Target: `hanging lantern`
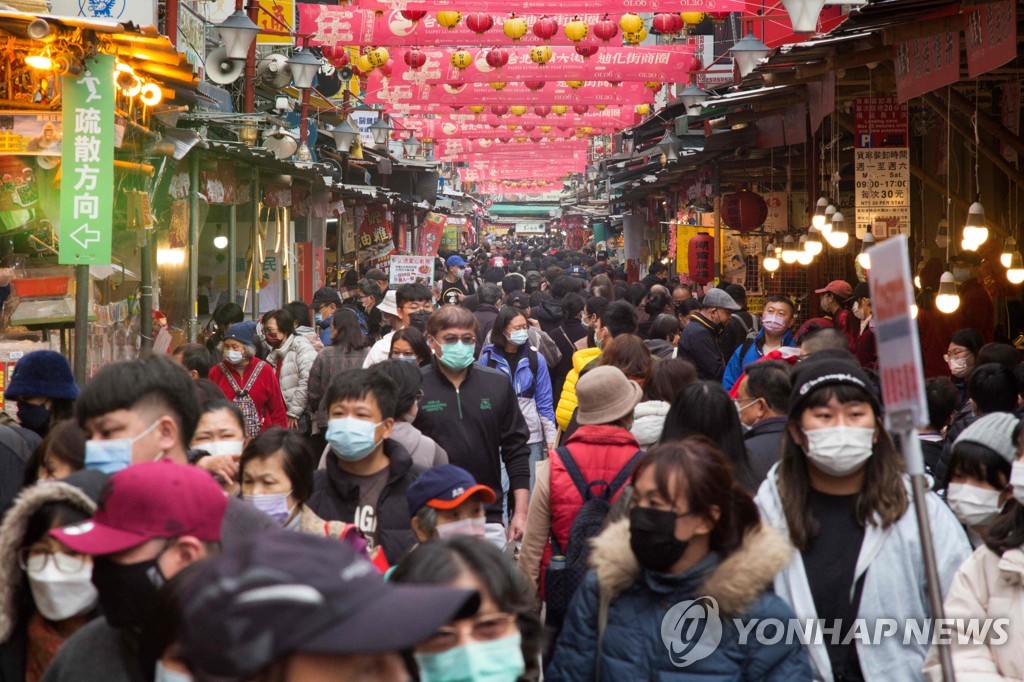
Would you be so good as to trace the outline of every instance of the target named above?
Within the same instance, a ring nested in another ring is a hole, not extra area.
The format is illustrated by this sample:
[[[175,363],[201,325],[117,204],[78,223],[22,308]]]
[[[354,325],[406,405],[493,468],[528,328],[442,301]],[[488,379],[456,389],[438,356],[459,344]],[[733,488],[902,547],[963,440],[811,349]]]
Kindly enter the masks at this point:
[[[706,284],[712,281],[714,277],[714,265],[715,243],[714,238],[708,234],[702,233],[690,238],[688,245],[688,272],[692,280],[700,284]]]
[[[659,92],[663,86],[662,82],[654,81],[649,81],[644,83],[645,87],[646,87],[655,93]]]
[[[387,79],[391,77],[393,67],[391,60],[377,67],[377,70],[383,78]]]
[[[472,105],[468,108],[473,114],[477,115],[481,114],[485,111],[486,107],[482,105]]]
[[[691,28],[696,26],[702,22],[705,16],[704,12],[698,12],[692,11],[690,12],[683,12],[678,15],[681,20],[686,26]]]
[[[545,87],[546,83],[545,81],[525,81],[524,84],[526,88],[532,91],[537,91],[541,90]]]
[[[515,131],[519,129],[519,124],[507,124],[505,127],[510,131]]]
[[[468,51],[463,49],[459,49],[450,56],[450,63],[459,70],[463,70],[469,67],[473,62],[473,55]]]
[[[454,30],[460,22],[462,17],[460,12],[454,11],[442,11],[437,13],[436,17],[438,24],[450,30]]]
[[[648,34],[646,28],[642,28],[637,32],[623,32],[623,41],[632,45],[636,45],[642,43],[647,38]]]
[[[636,113],[642,116],[647,116],[650,112],[650,105],[646,103],[642,103],[635,107],[635,113]]]
[[[619,20],[619,26],[624,33],[636,33],[644,28],[644,24],[643,20],[639,15],[632,13],[626,13],[621,16]]]
[[[660,13],[655,15],[652,21],[651,27],[654,32],[659,35],[673,35],[679,32],[683,26],[683,21],[678,14],[672,13]]]
[[[572,42],[577,43],[585,39],[589,32],[589,26],[576,15],[571,21],[567,22],[564,31],[567,38]]]
[[[599,111],[604,111],[607,107],[607,105],[603,104],[596,104],[598,105],[594,105],[596,110]]]
[[[529,54],[531,59],[531,60],[541,66],[547,63],[552,57],[552,52],[551,48],[545,45],[532,47]]]
[[[743,232],[749,232],[762,226],[767,218],[768,214],[768,207],[763,197],[755,192],[745,190],[728,194],[721,198],[720,214],[723,223],[730,228]]]
[[[533,109],[534,114],[542,118],[546,118],[551,112],[551,106],[542,105],[540,106],[535,106]]]
[[[534,130],[536,126],[533,124],[523,124],[522,127],[524,131],[529,132],[533,131]]]
[[[368,55],[361,55],[353,60],[352,64],[354,68],[364,75],[369,73],[373,70],[373,66],[369,59]]]
[[[553,128],[551,125],[542,125],[538,127],[540,131],[546,134],[551,132]]]
[[[489,66],[496,69],[500,69],[508,63],[509,57],[507,50],[500,48],[493,48],[486,53],[485,60]]]
[[[576,53],[580,55],[585,59],[587,59],[596,54],[599,50],[599,46],[588,44],[576,44],[575,49]]]
[[[725,21],[730,17],[731,12],[719,11],[713,11],[705,13],[716,23],[720,23]]]
[[[369,52],[367,55],[368,60],[373,67],[379,67],[386,63],[390,57],[388,50],[383,47],[377,47]]]
[[[594,34],[598,39],[606,43],[609,42],[617,36],[619,29],[617,23],[605,16],[605,18],[595,24],[593,28]]]
[[[572,81],[564,81],[565,85],[571,88],[571,89],[576,90],[584,86],[585,81],[578,81],[574,80]]]
[[[476,33],[482,35],[491,29],[494,24],[494,20],[489,14],[482,12],[475,12],[467,15],[465,20],[467,28]]]
[[[524,115],[528,110],[526,106],[518,105],[514,105],[510,107],[510,111],[514,116],[520,117]]]
[[[503,22],[503,33],[509,38],[514,41],[520,40],[526,33],[528,29],[528,25],[524,19],[516,17],[514,13],[509,18]]]
[[[783,5],[790,19],[794,33],[813,33],[817,30],[818,17],[827,0],[782,0]]]
[[[411,70],[417,70],[423,67],[427,60],[426,56],[420,49],[411,49],[406,51],[404,56],[404,60]]]
[[[507,82],[500,81],[498,82],[492,82],[488,84],[492,87],[495,91],[499,91],[507,86]]]
[[[332,65],[339,69],[348,65],[350,61],[350,57],[346,48],[340,45],[331,45],[329,46],[323,46],[321,50],[323,57]]]
[[[546,42],[556,35],[558,31],[558,22],[549,17],[545,16],[533,23],[532,30],[535,36]]]
[[[399,13],[403,18],[414,23],[418,22],[426,16],[428,12],[421,10],[404,10]]]
[[[741,78],[745,78],[758,64],[760,60],[766,58],[772,50],[752,34],[747,34],[733,45],[729,52],[737,67]]]
[[[558,116],[564,116],[568,110],[568,106],[564,105],[553,105],[551,108],[552,112]]]
[[[589,110],[589,105],[577,104],[572,107],[574,112],[578,115],[585,115]]]
[[[508,112],[508,107],[503,105],[493,105],[490,110],[493,115],[500,117],[506,115]]]
[[[593,128],[590,126],[581,126],[577,131],[583,135],[588,135],[593,132]]]

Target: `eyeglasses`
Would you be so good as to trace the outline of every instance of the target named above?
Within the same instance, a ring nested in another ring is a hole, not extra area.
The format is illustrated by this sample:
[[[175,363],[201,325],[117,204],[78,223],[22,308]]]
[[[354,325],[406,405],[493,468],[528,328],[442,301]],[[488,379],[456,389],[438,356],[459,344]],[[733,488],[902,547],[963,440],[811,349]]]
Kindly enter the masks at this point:
[[[514,614],[506,613],[497,613],[476,618],[470,627],[470,636],[477,641],[490,641],[504,637],[516,618]],[[446,626],[438,629],[434,636],[421,645],[422,650],[429,652],[439,652],[449,650],[457,646],[459,642],[461,628]]]
[[[18,552],[19,564],[22,570],[38,572],[44,570],[48,562],[52,560],[55,566],[59,572],[71,574],[82,570],[87,563],[91,561],[90,556],[60,552],[50,552],[34,550],[24,548]]]
[[[960,349],[955,351],[949,352],[943,356],[944,359],[947,363],[954,359],[960,359],[967,356],[971,354],[971,351],[967,349]]]
[[[440,343],[444,345],[452,344],[460,342],[467,345],[475,345],[476,341],[476,337],[473,335],[467,335],[460,337],[453,335],[445,335],[439,339]]]

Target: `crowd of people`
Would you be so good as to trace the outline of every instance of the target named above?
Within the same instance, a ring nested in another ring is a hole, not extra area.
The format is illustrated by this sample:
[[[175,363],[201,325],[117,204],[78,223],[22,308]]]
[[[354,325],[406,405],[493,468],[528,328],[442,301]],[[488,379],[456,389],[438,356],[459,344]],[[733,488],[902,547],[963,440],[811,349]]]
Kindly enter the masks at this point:
[[[875,681],[941,679],[939,642],[903,635],[909,624],[933,618],[910,486],[900,451],[885,427],[869,287],[837,279],[816,290],[754,299],[737,283],[697,288],[656,262],[635,282],[605,252],[509,240],[439,259],[437,283],[390,286],[386,274],[373,268],[342,290],[330,287],[250,321],[234,303],[219,307],[206,342],[104,367],[79,390],[65,357],[46,350],[21,357],[6,387],[0,432],[0,681],[368,681],[483,682],[662,679]],[[948,618],[1010,618],[1008,642],[967,630],[948,645],[960,679],[1024,678],[1024,467],[1024,365],[1014,346],[993,341],[993,330],[936,319],[933,305],[919,301],[930,425],[919,433],[931,487],[924,502]],[[833,635],[811,640],[747,637],[757,622],[828,623]],[[857,624],[898,619],[897,632],[865,642]],[[716,620],[692,627],[687,604],[712,605]]]

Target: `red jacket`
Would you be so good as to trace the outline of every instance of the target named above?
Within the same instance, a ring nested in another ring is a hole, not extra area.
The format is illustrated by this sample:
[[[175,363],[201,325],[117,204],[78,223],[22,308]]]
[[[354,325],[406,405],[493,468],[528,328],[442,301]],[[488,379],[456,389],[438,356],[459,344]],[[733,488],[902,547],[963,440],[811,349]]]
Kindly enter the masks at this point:
[[[273,367],[264,361],[253,358],[245,370],[244,376],[240,375],[234,368],[222,362],[214,366],[208,376],[224,393],[228,401],[234,401],[235,391],[223,373],[225,369],[231,373],[234,380],[240,388],[244,388],[248,380],[259,364],[264,366],[251,389],[250,394],[257,411],[263,420],[261,431],[277,426],[287,428],[287,414],[280,386]]]
[[[581,425],[566,442],[566,446],[584,477],[589,482],[602,480],[610,483],[640,448],[637,441],[631,432],[621,427],[602,425]],[[563,551],[567,551],[571,526],[584,502],[558,454],[552,450],[550,466],[550,502],[551,532],[557,540]],[[550,540],[541,561],[541,574],[542,578],[551,557]],[[593,492],[599,495],[603,489],[596,485]],[[613,497],[613,502],[626,486],[622,487]]]
[[[866,369],[877,370],[878,364],[876,339],[873,327],[869,324],[863,331],[859,331],[860,320],[856,318],[853,319],[857,322],[858,334],[854,341],[854,345],[852,351],[860,365]]]
[[[970,278],[962,284],[960,290],[960,309],[962,313],[962,328],[974,328],[980,333],[985,343],[990,343],[994,340],[995,317],[994,305],[991,297],[988,292],[977,278]]]
[[[848,308],[841,307],[832,318],[835,329],[845,335],[851,353],[855,352],[856,340],[859,333],[859,321]]]

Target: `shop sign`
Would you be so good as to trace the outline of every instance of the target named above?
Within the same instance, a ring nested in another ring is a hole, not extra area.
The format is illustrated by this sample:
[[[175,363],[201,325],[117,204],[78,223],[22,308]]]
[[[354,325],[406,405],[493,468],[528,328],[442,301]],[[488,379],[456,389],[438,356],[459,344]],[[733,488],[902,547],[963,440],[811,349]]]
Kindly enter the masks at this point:
[[[63,138],[70,142],[62,148],[61,210],[59,264],[90,265],[110,265],[113,207],[114,118],[114,55],[100,54],[86,61],[84,70],[77,78],[63,76]]]
[[[51,8],[49,14],[60,17],[78,17],[110,20],[122,23],[130,22],[143,27],[156,26],[158,15],[156,0],[50,0]]]
[[[437,255],[442,233],[446,220],[446,215],[430,212],[426,217],[418,232],[418,244],[416,250],[417,255],[433,257]]]
[[[855,179],[856,237],[860,240],[869,229],[877,239],[882,239],[900,234],[910,234],[910,165],[907,123],[907,105],[891,97],[857,98],[855,105]]]
[[[1017,56],[1017,31],[1016,0],[1003,0],[978,6],[971,11],[965,10],[963,16],[967,58],[968,78],[974,78],[1005,64]]]
[[[768,192],[762,194],[768,209],[768,214],[762,228],[764,232],[771,233],[777,233],[786,232],[789,227],[789,207],[788,194],[785,192]]]
[[[294,45],[294,39],[288,35],[269,35],[262,31],[275,31],[293,33],[296,25],[296,13],[295,0],[260,0],[259,4],[260,8],[256,22],[262,30],[257,37],[257,43],[263,44]]]
[[[393,288],[405,284],[424,284],[431,286],[434,280],[434,256],[393,255],[390,259],[389,284]]]
[[[943,87],[959,80],[959,30],[955,30],[909,40],[896,44],[894,67],[898,99],[901,103],[913,98]]]
[[[372,204],[366,208],[363,218],[360,224],[358,238],[359,242],[358,261],[367,268],[378,268],[386,272],[390,264],[390,257],[395,249],[391,234],[391,225],[384,206],[380,204]]]
[[[5,111],[0,113],[0,155],[23,155],[60,157],[62,153],[62,114],[57,112],[25,111]],[[56,162],[54,158],[51,163],[41,160],[47,168],[52,168]]]

